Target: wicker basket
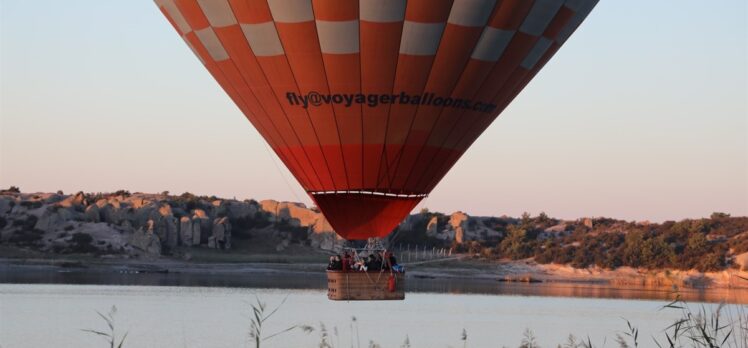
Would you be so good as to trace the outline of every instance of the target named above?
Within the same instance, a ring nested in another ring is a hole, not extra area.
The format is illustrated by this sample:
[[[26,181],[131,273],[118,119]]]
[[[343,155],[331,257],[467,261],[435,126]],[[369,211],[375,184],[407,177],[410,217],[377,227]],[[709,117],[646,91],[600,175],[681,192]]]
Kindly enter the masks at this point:
[[[391,273],[387,271],[381,272],[365,272],[351,271],[347,272],[339,271],[327,271],[328,285],[328,298],[331,300],[342,300],[346,301],[357,300],[403,300],[405,296],[404,287],[404,273]],[[395,277],[395,288],[393,292],[388,289],[388,281],[391,275]]]

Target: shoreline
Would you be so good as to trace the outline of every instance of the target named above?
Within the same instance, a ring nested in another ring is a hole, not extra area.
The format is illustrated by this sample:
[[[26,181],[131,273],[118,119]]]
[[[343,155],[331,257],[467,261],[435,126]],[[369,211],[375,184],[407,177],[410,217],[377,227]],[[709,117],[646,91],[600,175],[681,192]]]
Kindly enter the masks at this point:
[[[668,288],[674,286],[697,289],[718,289],[727,288],[748,290],[748,272],[733,270],[728,270],[717,272],[700,272],[693,270],[671,270],[667,269],[647,270],[623,267],[613,270],[594,268],[577,269],[567,265],[549,264],[539,264],[531,260],[494,261],[476,260],[458,256],[450,259],[436,260],[414,264],[404,263],[409,275],[418,278],[428,279],[439,278],[459,280],[481,279],[502,282],[631,285]],[[32,269],[61,270],[103,273],[121,272],[142,273],[226,274],[245,272],[288,273],[310,273],[315,274],[326,270],[322,257],[319,262],[278,261],[270,258],[265,261],[235,262],[199,262],[162,258],[150,260],[119,258],[113,257],[104,259],[58,258],[0,258],[0,271]]]

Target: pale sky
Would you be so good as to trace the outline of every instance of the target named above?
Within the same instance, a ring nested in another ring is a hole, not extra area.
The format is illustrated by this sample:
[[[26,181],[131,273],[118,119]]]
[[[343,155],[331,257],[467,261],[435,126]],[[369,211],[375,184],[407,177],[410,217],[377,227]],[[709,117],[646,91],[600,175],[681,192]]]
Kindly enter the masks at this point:
[[[602,0],[584,23],[547,66],[470,149],[421,206],[448,213],[459,210],[475,215],[518,215],[525,211],[565,218],[596,216],[655,221],[708,216],[713,210],[748,216],[748,3],[744,0]],[[103,191],[182,192],[240,198],[271,199],[311,202],[302,189],[166,21],[152,1],[54,1],[0,0],[0,187],[18,186],[24,191]]]

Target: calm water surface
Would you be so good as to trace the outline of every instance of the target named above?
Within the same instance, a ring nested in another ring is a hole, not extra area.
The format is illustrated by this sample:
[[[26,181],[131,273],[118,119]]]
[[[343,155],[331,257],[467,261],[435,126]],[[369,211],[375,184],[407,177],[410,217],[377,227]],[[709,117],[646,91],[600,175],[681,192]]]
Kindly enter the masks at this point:
[[[623,288],[600,285],[500,283],[494,280],[469,280],[408,278],[406,300],[393,302],[333,302],[326,299],[326,279],[323,273],[283,272],[255,268],[233,273],[135,273],[87,270],[13,269],[0,269],[0,347],[103,347],[105,342],[100,338],[84,333],[81,329],[106,330],[105,324],[94,311],[107,312],[112,305],[118,306],[117,330],[129,333],[126,347],[252,347],[248,337],[251,312],[250,303],[258,297],[272,308],[288,298],[276,315],[266,322],[264,333],[271,334],[294,325],[312,325],[317,329],[311,334],[294,331],[266,341],[264,347],[317,347],[320,341],[320,322],[325,326],[335,347],[368,347],[370,339],[386,347],[401,347],[407,335],[413,347],[462,347],[461,335],[463,328],[468,331],[467,347],[518,347],[525,329],[532,329],[542,347],[555,347],[571,334],[581,337],[590,337],[597,346],[612,346],[615,335],[626,328],[624,317],[640,328],[640,347],[655,346],[650,337],[658,334],[681,316],[674,310],[660,310],[674,295],[666,289]],[[680,294],[696,308],[715,308],[715,302],[748,303],[748,290],[682,290]]]
[[[258,297],[272,306],[287,300],[274,317],[266,323],[265,333],[275,332],[296,324],[314,325],[318,330],[310,334],[291,332],[266,342],[267,347],[313,347],[319,344],[319,326],[322,322],[328,330],[334,344],[339,347],[367,347],[370,339],[386,347],[399,347],[407,335],[413,347],[462,347],[460,337],[463,327],[468,331],[467,347],[483,347],[518,346],[525,328],[533,329],[542,347],[553,347],[563,342],[570,333],[591,339],[601,346],[606,336],[610,347],[615,334],[625,329],[624,317],[639,326],[645,347],[654,346],[648,338],[666,327],[680,316],[673,310],[658,310],[665,302],[658,300],[635,300],[533,296],[430,293],[408,293],[404,302],[328,302],[324,290],[213,287],[39,284],[0,284],[0,346],[5,348],[24,347],[103,347],[103,339],[79,331],[85,328],[106,329],[94,311],[106,312],[112,305],[118,306],[116,329],[129,332],[127,347],[251,347],[248,337],[251,309],[248,303]]]

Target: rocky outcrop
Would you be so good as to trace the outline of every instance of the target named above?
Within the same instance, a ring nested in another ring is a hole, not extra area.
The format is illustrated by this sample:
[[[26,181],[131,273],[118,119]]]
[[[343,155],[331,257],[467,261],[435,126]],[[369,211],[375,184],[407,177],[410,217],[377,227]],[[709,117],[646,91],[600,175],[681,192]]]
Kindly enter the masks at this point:
[[[439,233],[438,226],[438,217],[436,216],[432,216],[426,226],[426,235],[430,237],[441,239],[447,239],[447,237],[442,234]],[[454,238],[454,236],[451,237]]]
[[[190,217],[184,216],[180,218],[179,230],[179,234],[181,245],[188,246],[193,246],[192,239],[193,234],[192,229],[192,221]]]
[[[213,225],[210,236],[208,240],[208,247],[218,249],[231,249],[231,225],[227,217],[222,217],[214,220]]]
[[[37,221],[34,228],[45,232],[51,232],[61,228],[64,223],[70,220],[72,220],[75,215],[75,212],[68,209],[65,209],[58,206],[51,206],[46,209],[42,215]]]
[[[736,255],[734,259],[734,263],[738,266],[741,271],[748,271],[748,252],[747,252]]]
[[[90,205],[85,209],[84,216],[85,221],[90,222],[94,222],[94,223],[102,221],[101,220],[100,211],[98,206],[94,204]]]
[[[272,222],[277,223],[285,223],[295,227],[306,227],[308,232],[308,237],[310,245],[315,248],[319,248],[324,250],[337,251],[343,246],[342,239],[334,231],[331,225],[319,211],[307,208],[304,204],[300,203],[286,202],[280,202],[272,200],[264,200],[259,203],[260,210],[268,214]],[[282,243],[277,247],[281,250],[286,247]]]
[[[270,213],[274,218],[275,222],[285,221],[295,226],[309,226],[315,224],[320,218],[322,214],[309,209],[302,203],[286,202],[280,202],[272,200],[265,200],[260,202],[261,209],[266,212]]]
[[[454,212],[450,217],[448,223],[448,227],[454,231],[454,240],[459,243],[462,243],[467,240],[469,240],[465,238],[474,237],[466,235],[468,217],[466,213],[460,212]]]
[[[57,204],[62,207],[66,208],[77,207],[75,206],[81,207],[85,205],[87,205],[87,200],[86,202],[85,196],[81,191],[73,196],[69,196],[58,203]]]
[[[162,242],[162,244],[171,248],[178,246],[179,236],[179,231],[177,225],[177,220],[173,215],[170,205],[166,204],[162,204],[156,209],[150,210],[150,217],[147,221],[147,225],[150,226],[151,231],[157,235]]]
[[[256,201],[246,200],[241,202],[235,201],[229,201],[225,203],[226,213],[227,215],[237,219],[243,219],[247,218],[254,217],[259,210],[259,205]]]
[[[205,211],[201,209],[196,209],[193,211],[192,220],[193,224],[192,231],[193,232],[192,239],[192,244],[195,245],[206,244],[208,240],[210,232],[212,228],[212,224],[211,219]]]
[[[174,196],[146,194],[77,194],[73,195],[0,193],[0,212],[11,222],[0,228],[0,239],[7,240],[10,235],[24,228],[36,230],[46,244],[55,241],[57,247],[64,249],[69,237],[76,233],[93,233],[94,243],[101,251],[111,250],[135,253],[139,255],[153,255],[158,247],[160,252],[174,252],[181,248],[205,247],[219,249],[230,249],[236,236],[248,236],[267,232],[267,238],[273,238],[278,249],[283,250],[293,243],[303,243],[315,248],[338,251],[347,243],[337,235],[330,224],[316,208],[292,202],[217,199],[190,195]],[[484,239],[501,234],[482,223],[487,218],[471,217],[461,211],[448,216],[425,213],[410,215],[400,226],[400,230],[425,229],[426,235],[449,243]],[[106,234],[121,237],[120,243],[114,237],[107,239]]]
[[[399,227],[402,230],[411,230],[419,225],[423,227],[423,219],[429,219],[425,226],[425,233],[427,237],[434,238],[449,243],[453,242],[462,243],[474,240],[497,240],[501,237],[501,233],[486,225],[487,217],[472,217],[464,213],[459,211],[447,216],[436,214],[424,213],[413,215],[404,221]],[[421,221],[420,225],[417,221]]]
[[[142,228],[138,228],[132,235],[129,242],[132,247],[139,251],[144,255],[150,257],[158,257],[161,253],[161,244],[159,238],[150,230],[145,230]]]
[[[15,204],[15,199],[14,199],[10,197],[4,197],[0,196],[0,216],[4,215],[9,214]]]

